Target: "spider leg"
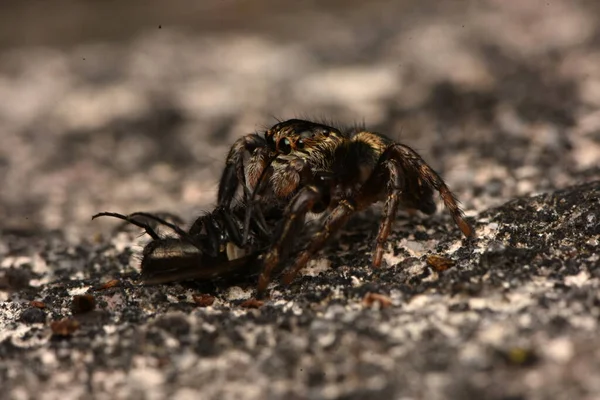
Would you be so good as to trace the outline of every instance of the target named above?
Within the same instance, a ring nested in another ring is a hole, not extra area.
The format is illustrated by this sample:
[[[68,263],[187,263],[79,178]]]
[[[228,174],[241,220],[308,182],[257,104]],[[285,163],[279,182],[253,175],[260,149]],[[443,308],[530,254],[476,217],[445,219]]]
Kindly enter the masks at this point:
[[[382,188],[387,187],[387,198],[384,206],[383,217],[376,240],[376,246],[374,250],[373,263],[374,268],[380,267],[385,245],[398,209],[403,191],[404,183],[402,171],[396,161],[392,159],[388,159],[383,162],[379,162],[352,202],[348,200],[343,201],[334,209],[325,222],[325,229],[316,236],[311,243],[310,247],[299,255],[294,265],[284,278],[284,283],[290,283],[314,254],[322,248],[331,234],[340,229],[354,212],[365,209],[378,200]]]
[[[149,224],[138,221],[128,216],[122,214],[110,212],[102,212],[92,216],[92,220],[93,220],[99,217],[106,216],[117,218],[128,222],[134,225],[144,229],[147,234],[153,239],[156,240],[160,239],[160,237],[152,228]]]
[[[284,218],[276,241],[269,249],[264,259],[264,266],[259,278],[257,289],[257,297],[262,296],[270,281],[270,277],[273,270],[277,268],[286,256],[295,233],[302,229],[306,214],[315,207],[322,207],[321,203],[325,197],[324,188],[310,185],[302,188],[291,201],[284,214]]]
[[[341,200],[326,218],[323,229],[313,237],[308,247],[298,255],[293,265],[288,271],[282,279],[283,283],[290,284],[297,274],[306,264],[312,257],[316,253],[323,248],[329,238],[344,225],[347,221],[356,211],[356,204],[351,200]]]
[[[416,152],[406,145],[396,143],[389,146],[380,159],[392,158],[399,164],[403,171],[406,184],[412,191],[413,200],[415,197],[414,193],[426,193],[427,189],[422,189],[418,192],[415,192],[412,186],[419,186],[424,185],[439,192],[443,202],[463,234],[467,237],[474,237],[474,231],[467,221],[458,201],[442,179]],[[416,184],[413,177],[417,177]],[[416,196],[417,200],[420,196]]]
[[[381,264],[384,251],[384,247],[392,227],[405,187],[405,180],[400,167],[395,159],[387,159],[379,162],[367,180],[362,187],[356,199],[359,209],[362,210],[378,200],[378,196],[382,187],[387,187],[387,196],[384,207],[383,214],[383,218],[380,225],[376,240],[372,263],[373,268],[378,268]]]

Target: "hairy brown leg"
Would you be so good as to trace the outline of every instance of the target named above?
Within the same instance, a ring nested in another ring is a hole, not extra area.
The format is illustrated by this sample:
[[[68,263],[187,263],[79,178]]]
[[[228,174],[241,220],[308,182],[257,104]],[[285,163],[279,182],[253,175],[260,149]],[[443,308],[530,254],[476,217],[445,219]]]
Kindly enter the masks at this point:
[[[384,208],[383,219],[380,225],[373,254],[372,266],[377,269],[381,264],[384,252],[384,247],[388,237],[399,206],[406,198],[420,209],[429,209],[431,200],[431,190],[418,186],[421,179],[428,187],[438,191],[455,221],[465,236],[472,236],[472,229],[466,221],[456,199],[439,175],[415,152],[407,146],[399,144],[392,144],[381,156],[376,167],[368,180],[361,189],[361,194],[377,193],[377,188],[382,188],[387,180],[388,194]],[[371,199],[361,196],[356,200],[365,208]]]
[[[313,186],[304,186],[291,201],[284,214],[283,224],[280,230],[277,241],[272,245],[265,256],[263,269],[259,277],[257,289],[257,296],[262,296],[270,281],[272,271],[277,268],[285,256],[294,234],[303,228],[304,221],[306,213],[312,210],[316,205],[320,205],[324,197],[323,189]]]
[[[379,267],[383,256],[383,249],[388,237],[398,208],[403,182],[400,170],[395,160],[386,160],[378,164],[353,201],[349,200],[342,200],[326,219],[323,230],[314,236],[308,248],[299,254],[293,265],[283,279],[284,283],[289,284],[315,253],[322,249],[331,235],[343,227],[352,214],[363,209],[376,202],[383,187],[388,187],[388,195],[384,209],[383,219],[377,237],[373,260],[373,267]]]
[[[469,223],[465,220],[465,216],[458,203],[458,201],[440,176],[413,150],[408,146],[397,143],[390,145],[382,157],[389,153],[389,158],[393,158],[401,167],[407,179],[411,179],[411,177],[415,176],[427,185],[438,191],[446,208],[447,208],[455,222],[465,236],[470,237],[474,236],[474,232]]]
[[[296,259],[293,265],[284,276],[282,280],[285,284],[291,283],[297,274],[316,253],[323,248],[329,238],[345,224],[351,215],[355,213],[356,207],[348,200],[342,200],[331,212],[325,221],[323,229],[312,238],[308,248],[301,252]]]
[[[391,230],[393,222],[395,218],[402,194],[404,180],[402,179],[402,175],[397,163],[393,160],[388,160],[379,163],[371,177],[362,188],[361,194],[370,193],[376,193],[374,186],[381,188],[387,183],[388,192],[386,201],[384,207],[383,218],[380,224],[372,259],[372,265],[374,269],[380,267],[383,258],[384,248]],[[366,206],[367,199],[362,198],[360,202]],[[384,178],[387,182],[381,182]]]

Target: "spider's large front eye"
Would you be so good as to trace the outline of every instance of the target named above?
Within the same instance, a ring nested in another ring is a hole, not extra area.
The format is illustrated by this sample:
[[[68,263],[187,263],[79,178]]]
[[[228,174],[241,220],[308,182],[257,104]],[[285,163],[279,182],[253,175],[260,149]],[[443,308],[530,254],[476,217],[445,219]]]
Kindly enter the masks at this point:
[[[291,152],[292,148],[290,142],[288,138],[283,138],[278,141],[277,147],[278,151],[280,151],[285,154],[289,154]]]

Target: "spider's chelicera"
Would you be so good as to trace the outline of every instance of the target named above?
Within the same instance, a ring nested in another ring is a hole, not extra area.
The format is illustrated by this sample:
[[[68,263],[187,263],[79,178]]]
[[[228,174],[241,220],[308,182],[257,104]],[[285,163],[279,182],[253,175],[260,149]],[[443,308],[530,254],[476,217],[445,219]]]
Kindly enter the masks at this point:
[[[429,215],[435,212],[434,192],[438,192],[455,222],[466,237],[472,237],[474,233],[455,197],[439,175],[412,149],[381,134],[358,129],[344,130],[304,120],[294,119],[278,123],[261,135],[249,134],[236,141],[230,149],[220,182],[218,194],[218,207],[225,209],[234,206],[237,191],[243,190],[243,201],[247,204],[244,229],[241,245],[247,240],[250,220],[263,220],[262,209],[276,207],[284,211],[276,237],[268,246],[258,284],[258,296],[264,294],[272,273],[281,270],[287,256],[287,249],[294,244],[294,238],[303,229],[306,213],[326,213],[322,227],[313,235],[305,249],[298,254],[282,280],[288,284],[331,236],[342,227],[352,215],[380,201],[384,201],[383,217],[376,240],[372,262],[374,268],[381,265],[385,244],[398,208],[417,210]]]

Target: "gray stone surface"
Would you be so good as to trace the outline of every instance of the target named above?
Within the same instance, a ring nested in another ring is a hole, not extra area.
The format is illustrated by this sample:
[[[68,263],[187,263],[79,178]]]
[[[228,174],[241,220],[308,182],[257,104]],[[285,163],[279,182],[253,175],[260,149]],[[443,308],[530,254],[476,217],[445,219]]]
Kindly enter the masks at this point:
[[[600,167],[600,7],[594,2],[488,1],[466,2],[308,2],[291,10],[265,0],[241,7],[232,2],[205,2],[205,8],[185,8],[191,3],[179,2],[163,13],[160,4],[125,6],[113,9],[64,0],[62,11],[41,8],[42,17],[16,2],[10,19],[3,13],[0,52],[0,398],[37,398],[376,399],[549,399],[600,399],[600,343],[596,335],[600,313]],[[240,306],[253,293],[253,279],[234,286],[192,283],[144,287],[137,285],[139,252],[146,241],[137,230],[115,229],[118,221],[89,221],[96,211],[171,211],[189,221],[214,204],[216,184],[229,145],[239,136],[294,116],[326,118],[343,123],[362,122],[417,149],[457,193],[477,231],[477,240],[465,241],[444,211],[430,217],[400,215],[396,221],[382,270],[372,270],[368,263],[379,216],[377,208],[357,219],[288,287],[273,283],[270,300],[256,310]],[[51,323],[69,316],[80,325],[69,338],[52,335]],[[72,297],[88,292],[95,297],[95,311],[73,315]],[[451,258],[456,264],[443,272],[426,264],[428,254]],[[390,297],[390,307],[364,301],[369,292]],[[212,306],[199,307],[192,298],[203,293],[216,297]],[[116,287],[99,290],[110,279],[120,280]],[[109,15],[110,21],[108,30],[99,17]],[[85,33],[74,21],[86,21]]]

